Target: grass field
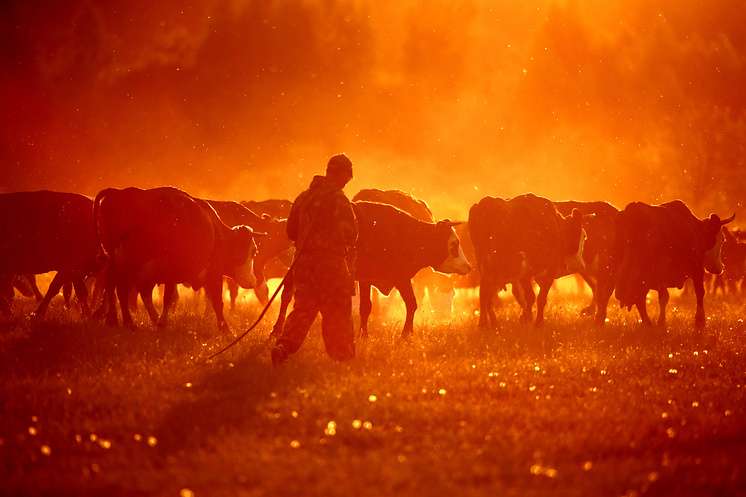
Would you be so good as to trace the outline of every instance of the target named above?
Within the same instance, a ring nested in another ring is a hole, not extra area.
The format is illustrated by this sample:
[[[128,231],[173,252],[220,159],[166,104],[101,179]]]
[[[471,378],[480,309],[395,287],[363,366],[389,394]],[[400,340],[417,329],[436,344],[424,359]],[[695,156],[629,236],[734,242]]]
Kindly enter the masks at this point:
[[[470,495],[709,496],[746,495],[746,379],[744,305],[734,297],[707,300],[708,327],[701,335],[693,330],[693,299],[671,300],[668,330],[640,328],[635,316],[612,305],[609,324],[601,330],[576,315],[586,301],[574,295],[551,295],[544,329],[518,324],[518,308],[510,302],[500,308],[502,328],[488,333],[476,330],[472,296],[458,299],[460,311],[450,324],[420,316],[413,340],[397,341],[401,319],[396,309],[373,320],[372,337],[358,345],[358,359],[346,364],[333,363],[324,353],[317,323],[302,350],[282,367],[273,370],[265,343],[271,323],[265,323],[236,348],[207,365],[198,361],[231,338],[217,333],[213,317],[181,305],[167,331],[145,325],[134,331],[81,322],[56,299],[46,322],[32,323],[19,316],[33,305],[16,301],[16,320],[2,325],[0,335],[0,491],[3,495],[250,496]],[[251,322],[260,309],[246,302],[227,315],[235,334]]]

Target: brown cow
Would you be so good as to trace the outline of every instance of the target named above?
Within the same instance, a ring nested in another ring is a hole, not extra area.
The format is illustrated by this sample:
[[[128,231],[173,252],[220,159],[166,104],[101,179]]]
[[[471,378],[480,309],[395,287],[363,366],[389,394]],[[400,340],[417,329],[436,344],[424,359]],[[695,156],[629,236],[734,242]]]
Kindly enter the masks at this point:
[[[256,277],[255,293],[260,302],[264,304],[268,301],[268,293],[266,269],[274,264],[276,259],[283,258],[292,245],[287,235],[286,230],[287,223],[286,219],[278,219],[266,214],[259,215],[251,210],[241,203],[230,201],[207,200],[225,224],[231,227],[242,225],[250,226],[256,232],[266,233],[266,235],[257,239],[258,252],[254,260],[254,270]],[[231,297],[231,307],[233,307],[237,296],[238,286],[234,280],[228,279],[228,285]]]
[[[98,248],[92,214],[92,199],[78,194],[46,191],[0,194],[0,283],[5,298],[0,298],[0,310],[7,313],[11,310],[8,295],[12,298],[12,279],[19,274],[36,274],[57,271],[46,294],[35,311],[37,318],[44,315],[51,300],[65,283],[73,283],[84,314],[88,315],[87,292],[84,282],[85,276],[96,271],[98,264]]]
[[[704,297],[704,272],[719,274],[723,271],[721,248],[724,238],[721,227],[735,219],[735,215],[722,221],[715,213],[705,219],[698,219],[682,201],[677,200],[658,205],[651,205],[640,202],[631,203],[620,214],[617,234],[616,255],[619,264],[615,293],[623,307],[636,306],[644,325],[651,324],[645,304],[647,293],[651,290],[658,291],[660,311],[658,322],[659,326],[665,326],[666,320],[665,310],[669,299],[668,288],[675,287],[682,288],[687,279],[692,279],[697,300],[697,310],[695,316],[695,327],[700,330],[705,326]]]
[[[407,193],[397,190],[363,189],[353,197],[352,201],[367,201],[388,204],[401,209],[420,221],[432,223],[436,222],[433,213],[425,202]],[[435,309],[440,304],[447,308],[447,312],[451,313],[454,294],[454,285],[451,276],[437,272],[430,267],[424,267],[414,277],[412,283],[418,302],[422,299],[427,288],[431,302],[431,306]]]
[[[402,332],[403,337],[411,335],[417,303],[411,282],[412,277],[422,268],[429,266],[439,272],[464,274],[472,269],[463,255],[458,238],[453,228],[458,223],[447,220],[431,223],[420,221],[400,209],[387,204],[359,201],[352,204],[357,218],[359,231],[358,239],[355,278],[359,281],[360,295],[360,318],[361,334],[367,335],[367,323],[372,307],[370,296],[371,286],[374,286],[387,296],[394,287],[398,290],[404,300],[407,312]],[[288,278],[282,297],[282,305],[272,335],[279,333],[283,327],[287,308],[292,297],[292,279]]]
[[[129,288],[136,288],[141,295],[152,320],[158,318],[151,301],[152,287],[161,283],[166,285],[163,308],[158,324],[165,327],[173,300],[175,284],[183,283],[196,288],[204,287],[214,310],[220,329],[228,328],[223,315],[222,290],[222,276],[232,277],[244,287],[253,287],[256,281],[253,269],[253,259],[257,251],[253,230],[248,226],[227,227],[209,204],[175,188],[164,187],[147,190],[133,188],[104,190],[97,195],[94,204],[94,216],[101,246],[109,256],[106,296],[108,308],[107,323],[117,324],[117,316],[114,294],[116,288],[124,325],[132,327],[133,323],[128,304]]]
[[[507,200],[487,196],[472,207],[469,216],[469,225],[481,275],[480,294],[480,328],[495,327],[497,319],[492,306],[498,291],[509,283],[513,284],[513,292],[523,309],[521,321],[531,321],[534,298],[532,279],[536,280],[540,287],[537,303],[536,325],[542,325],[548,292],[557,277],[579,271],[584,267],[582,256],[585,233],[582,227],[582,213],[575,211],[565,219],[549,200],[532,194],[526,194]]]
[[[553,202],[558,211],[564,216],[570,216],[574,209],[584,215],[584,226],[587,236],[583,249],[583,260],[586,267],[579,273],[590,287],[593,293],[593,299],[590,305],[581,312],[584,314],[591,314],[595,311],[595,317],[596,323],[603,325],[606,321],[608,302],[613,292],[616,272],[616,265],[614,257],[617,223],[620,210],[606,202],[592,202],[562,201],[564,202]]]

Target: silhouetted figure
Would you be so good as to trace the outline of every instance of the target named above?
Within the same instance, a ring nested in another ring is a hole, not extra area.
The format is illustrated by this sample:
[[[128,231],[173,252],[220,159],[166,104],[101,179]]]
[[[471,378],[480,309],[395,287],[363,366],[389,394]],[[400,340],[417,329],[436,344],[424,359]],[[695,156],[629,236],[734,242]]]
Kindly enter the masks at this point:
[[[296,245],[296,259],[292,276],[295,287],[295,299],[294,306],[272,351],[272,362],[276,365],[286,360],[288,356],[299,349],[319,312],[322,316],[322,333],[327,353],[336,360],[348,360],[355,356],[353,328],[351,314],[351,298],[354,292],[354,281],[350,269],[354,246],[358,235],[357,222],[350,202],[341,189],[352,179],[352,163],[346,155],[340,154],[332,157],[328,162],[325,176],[315,176],[308,189],[300,194],[293,204],[287,223],[287,234]]]

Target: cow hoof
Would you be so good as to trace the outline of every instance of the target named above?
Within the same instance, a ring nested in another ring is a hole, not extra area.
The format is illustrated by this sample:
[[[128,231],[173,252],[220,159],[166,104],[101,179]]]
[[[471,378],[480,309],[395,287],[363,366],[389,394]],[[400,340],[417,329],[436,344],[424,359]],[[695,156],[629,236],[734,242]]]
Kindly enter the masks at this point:
[[[367,339],[369,338],[369,334],[367,329],[361,329],[359,335],[361,339]]]
[[[534,324],[535,327],[538,328],[542,328],[544,325],[544,320],[542,319],[537,319]]]
[[[411,329],[407,329],[403,330],[400,336],[400,339],[404,340],[408,340],[412,337],[413,333],[413,330]]]
[[[532,317],[531,315],[526,313],[522,313],[520,317],[520,322],[526,324],[524,323],[529,323],[532,321]]]
[[[590,306],[585,308],[580,311],[580,316],[592,316],[594,313],[594,309]]]

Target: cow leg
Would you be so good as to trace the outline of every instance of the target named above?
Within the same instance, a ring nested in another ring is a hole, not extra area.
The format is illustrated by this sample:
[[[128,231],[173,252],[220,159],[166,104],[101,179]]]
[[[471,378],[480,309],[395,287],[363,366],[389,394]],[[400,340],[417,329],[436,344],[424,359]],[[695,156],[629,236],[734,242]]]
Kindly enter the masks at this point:
[[[230,308],[231,310],[235,309],[235,305],[238,297],[239,286],[236,281],[231,278],[225,277],[226,286],[228,287],[230,298]]]
[[[694,287],[697,303],[697,307],[695,317],[695,329],[702,330],[705,326],[706,321],[704,307],[703,303],[705,290],[704,292],[703,274],[701,274],[693,278]]]
[[[69,281],[62,286],[62,292],[65,305],[66,309],[70,309],[71,305],[71,301],[73,289],[73,284]]]
[[[589,305],[581,310],[580,314],[583,316],[590,316],[594,314],[597,310],[598,303],[597,294],[598,286],[598,281],[594,281],[594,278],[589,275],[585,273],[581,273],[580,276],[586,282],[592,293],[592,300]]]
[[[516,289],[519,291],[519,295],[515,297],[519,299],[519,303],[522,308],[522,313],[519,320],[524,323],[528,323],[532,321],[533,315],[533,306],[536,299],[532,283],[530,278],[519,281],[517,284],[513,285],[514,296]]]
[[[480,284],[479,292],[480,306],[480,312],[479,327],[483,329],[493,328],[496,324],[496,317],[493,306],[496,295],[496,287],[492,279],[483,275]]]
[[[34,317],[40,318],[44,316],[51,301],[51,299],[59,293],[62,286],[67,279],[64,272],[57,272],[49,286],[47,292],[34,313]]]
[[[596,288],[594,291],[594,297],[596,301],[596,312],[595,321],[597,325],[603,326],[606,323],[608,303],[614,290],[614,285],[613,278],[599,277]]]
[[[653,325],[648,315],[646,305],[646,292],[635,304],[642,322],[643,326],[648,326]]]
[[[417,302],[413,288],[410,280],[407,280],[396,286],[406,306],[406,317],[404,326],[401,335],[403,337],[411,336],[413,332],[413,325],[414,317],[417,307]]]
[[[25,276],[27,280],[37,302],[43,301],[43,295],[40,290],[37,284],[36,280],[36,276],[32,274],[29,274]]]
[[[162,312],[157,324],[158,328],[165,328],[168,323],[169,315],[170,311],[174,304],[178,299],[178,294],[176,284],[172,283],[166,283],[164,286],[163,305]]]
[[[151,284],[144,284],[138,286],[138,292],[145,308],[151,321],[152,325],[157,325],[159,321],[159,316],[157,311],[153,303],[152,297],[153,289],[155,285]]]
[[[105,272],[105,283],[103,300],[101,308],[106,310],[106,324],[110,326],[118,326],[117,302],[115,290],[116,290],[116,281],[112,269]]]
[[[135,328],[130,309],[131,284],[126,279],[122,278],[116,285],[116,291],[122,318],[123,326],[133,329]]]
[[[536,301],[537,309],[537,313],[535,321],[535,326],[539,327],[543,325],[544,319],[544,310],[547,302],[548,294],[554,283],[554,279],[544,279],[539,281],[540,290],[537,297]]]
[[[211,279],[209,279],[204,286],[206,295],[215,313],[217,320],[218,329],[223,332],[228,332],[229,329],[224,317],[223,310],[222,286],[223,284],[222,277]]]
[[[659,305],[659,310],[660,308],[657,324],[660,328],[665,328],[666,324],[666,307],[669,301],[669,293],[666,287],[658,289]]]
[[[84,277],[82,275],[73,279],[72,284],[75,290],[77,300],[78,300],[81,310],[82,316],[86,318],[90,316],[90,310],[88,302],[88,288],[85,283]]]
[[[368,337],[368,320],[372,309],[371,290],[371,282],[361,280],[359,283],[359,296],[360,326],[360,333],[361,337]]]

